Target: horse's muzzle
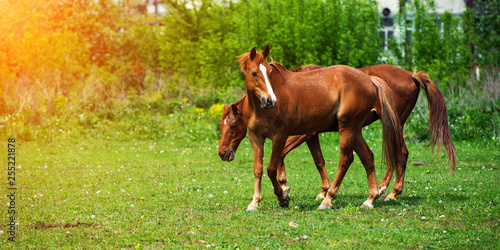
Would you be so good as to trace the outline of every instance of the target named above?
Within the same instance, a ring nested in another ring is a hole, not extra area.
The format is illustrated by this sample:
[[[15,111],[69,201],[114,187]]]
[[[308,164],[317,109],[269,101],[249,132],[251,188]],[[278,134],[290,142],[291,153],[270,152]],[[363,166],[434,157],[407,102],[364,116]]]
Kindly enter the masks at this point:
[[[266,99],[265,97],[261,97],[261,108],[265,109],[274,108],[276,105],[276,101],[274,101],[269,97]]]
[[[224,150],[226,151],[219,152],[219,157],[220,155],[221,160],[231,162],[229,161],[233,161],[235,157],[234,151],[232,150],[226,150],[228,151]]]

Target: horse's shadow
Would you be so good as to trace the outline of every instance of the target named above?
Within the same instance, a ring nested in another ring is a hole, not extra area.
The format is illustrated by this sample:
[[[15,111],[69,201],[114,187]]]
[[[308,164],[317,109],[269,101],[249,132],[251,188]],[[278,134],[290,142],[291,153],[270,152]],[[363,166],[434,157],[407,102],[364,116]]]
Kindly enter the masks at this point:
[[[417,196],[411,197],[405,196],[397,197],[397,200],[392,200],[384,201],[385,195],[381,199],[377,200],[373,203],[374,209],[381,208],[396,208],[404,205],[415,206],[420,205],[423,198]],[[347,195],[339,195],[336,199],[332,200],[333,208],[334,210],[349,209],[356,207],[360,207],[367,197],[362,195],[356,195],[351,194]],[[320,204],[322,200],[314,200],[314,197],[304,196],[305,195],[295,196],[293,194],[289,197],[291,198],[290,207],[292,209],[297,209],[300,211],[307,211],[316,210]]]

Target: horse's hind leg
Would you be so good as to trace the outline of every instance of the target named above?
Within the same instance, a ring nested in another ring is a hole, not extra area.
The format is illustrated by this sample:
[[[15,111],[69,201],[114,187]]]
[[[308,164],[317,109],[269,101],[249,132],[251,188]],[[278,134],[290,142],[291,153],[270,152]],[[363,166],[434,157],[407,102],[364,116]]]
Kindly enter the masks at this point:
[[[379,198],[379,193],[377,187],[377,180],[375,171],[374,160],[374,156],[372,150],[369,148],[360,132],[356,137],[354,146],[354,150],[358,155],[362,163],[365,168],[367,176],[369,189],[369,196],[367,200],[363,202],[362,207],[369,208],[373,208],[373,201]]]
[[[399,160],[395,184],[393,189],[391,193],[390,194],[386,196],[385,200],[395,200],[397,195],[399,195],[402,193],[404,182],[405,174],[407,163],[408,156],[409,154],[405,143],[403,143],[403,153]]]
[[[340,148],[339,166],[338,171],[330,187],[326,197],[322,202],[318,208],[318,210],[327,209],[332,209],[333,207],[331,201],[336,198],[340,185],[347,171],[354,159],[353,152],[354,143],[355,137],[355,132],[350,129],[339,130]],[[360,133],[360,130],[357,131]]]
[[[390,184],[392,178],[393,172],[390,167],[387,167],[387,169],[385,172],[384,178],[382,180],[379,187],[378,186],[378,191],[381,196],[387,193],[387,189],[389,188],[389,182]],[[404,178],[404,173],[406,169],[406,164],[408,160],[408,155],[409,155],[404,138],[403,139],[403,160],[399,162],[398,167],[398,171],[403,171],[403,176]]]
[[[292,136],[287,139],[285,147],[282,153],[280,162],[278,166],[278,179],[279,183],[284,191],[289,192],[289,188],[287,185],[286,169],[285,167],[284,160],[287,154],[291,151],[299,146],[304,142],[314,135],[315,134],[308,134],[306,135],[300,135]]]
[[[315,135],[309,138],[306,142],[310,151],[314,161],[317,169],[321,177],[322,183],[322,191],[317,195],[316,200],[321,200],[325,198],[329,188],[330,188],[330,181],[327,172],[325,168],[325,161],[323,157],[321,148],[318,135],[317,132]]]

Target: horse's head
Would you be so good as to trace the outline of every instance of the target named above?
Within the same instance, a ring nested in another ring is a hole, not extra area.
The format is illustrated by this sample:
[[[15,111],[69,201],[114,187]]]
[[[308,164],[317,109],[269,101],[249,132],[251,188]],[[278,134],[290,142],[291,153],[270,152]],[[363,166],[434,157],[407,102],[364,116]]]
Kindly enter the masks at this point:
[[[230,161],[234,160],[235,153],[242,139],[246,136],[247,130],[241,111],[236,104],[232,104],[229,106],[226,104],[224,104],[224,110],[223,115],[220,122],[221,135],[218,154],[223,161]]]
[[[274,93],[269,79],[271,74],[272,69],[266,59],[269,54],[269,47],[267,44],[262,53],[256,51],[255,47],[249,52],[244,54],[239,57],[240,66],[242,70],[246,75],[246,84],[247,92],[252,94],[256,96],[261,102],[261,107],[265,109],[272,108],[276,106],[277,99]]]

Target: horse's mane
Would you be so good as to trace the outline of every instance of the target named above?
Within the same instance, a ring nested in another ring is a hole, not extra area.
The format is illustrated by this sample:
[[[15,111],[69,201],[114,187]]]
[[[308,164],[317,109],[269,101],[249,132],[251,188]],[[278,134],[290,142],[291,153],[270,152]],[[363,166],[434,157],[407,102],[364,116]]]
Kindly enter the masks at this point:
[[[295,68],[294,68],[290,71],[295,72],[302,72],[309,71],[321,68],[323,68],[322,66],[314,64],[309,64],[307,65],[299,66]]]
[[[239,56],[237,56],[237,57],[239,61],[240,67],[243,72],[247,72],[248,62],[249,64],[250,58],[250,52],[247,52]],[[257,51],[256,56],[257,60],[266,60],[259,51],[258,53]],[[256,60],[255,57],[254,60]]]
[[[288,71],[288,70],[285,66],[278,62],[274,62],[274,61],[270,63],[271,66],[276,69],[281,76],[284,76]]]
[[[250,52],[247,52],[243,54],[239,56],[238,57],[237,55],[240,66],[240,67],[243,72],[245,72],[247,71],[247,67],[250,56]]]

